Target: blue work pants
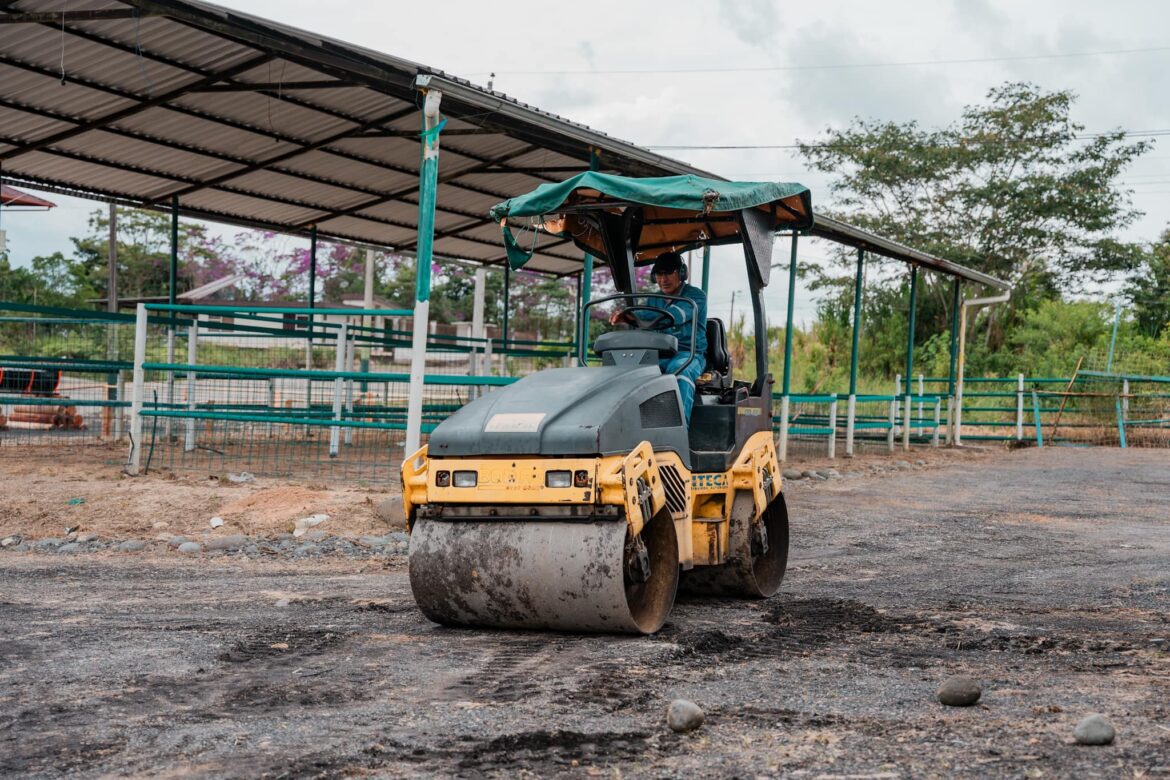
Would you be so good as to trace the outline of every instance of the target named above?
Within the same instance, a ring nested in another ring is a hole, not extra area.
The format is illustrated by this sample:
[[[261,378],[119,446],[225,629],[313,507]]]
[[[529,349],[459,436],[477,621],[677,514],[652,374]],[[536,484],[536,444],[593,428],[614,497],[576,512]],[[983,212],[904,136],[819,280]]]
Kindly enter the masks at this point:
[[[694,359],[677,377],[683,412],[686,420],[689,423],[695,395],[695,382],[705,369],[705,359],[703,355],[696,355]],[[666,373],[672,374],[690,358],[691,352],[680,352],[671,358],[659,361],[660,368]]]

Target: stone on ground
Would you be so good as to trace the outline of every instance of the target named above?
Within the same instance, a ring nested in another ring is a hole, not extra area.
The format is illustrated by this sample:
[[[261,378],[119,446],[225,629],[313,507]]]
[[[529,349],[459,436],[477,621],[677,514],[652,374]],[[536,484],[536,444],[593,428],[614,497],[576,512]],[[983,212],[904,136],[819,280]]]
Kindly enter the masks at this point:
[[[693,731],[704,723],[704,714],[701,708],[691,700],[677,699],[670,703],[667,715],[667,724],[672,731],[679,732]]]
[[[186,541],[178,546],[178,552],[185,554],[192,554],[199,553],[202,549],[201,545],[195,542]]]
[[[980,699],[982,691],[980,683],[972,678],[965,676],[954,676],[944,681],[937,693],[938,699],[943,705],[961,707],[972,706]]]
[[[803,472],[799,469],[791,468],[787,468],[782,470],[782,475],[784,479],[797,480],[803,478]]]
[[[1091,714],[1082,719],[1075,727],[1073,734],[1077,743],[1084,745],[1107,745],[1112,743],[1115,737],[1115,730],[1109,720],[1100,714]]]
[[[80,544],[77,542],[72,542],[65,544],[58,548],[58,553],[63,553],[70,554],[78,552],[80,548]]]
[[[146,546],[146,541],[135,539],[125,541],[119,544],[117,550],[124,552],[138,552],[144,550]]]
[[[205,545],[206,549],[211,550],[232,550],[237,549],[247,544],[248,540],[246,536],[241,534],[228,535],[228,536],[213,538],[208,540]]]
[[[320,513],[301,518],[295,521],[293,535],[297,537],[304,536],[309,530],[315,526],[325,522],[329,519],[329,514]]]
[[[393,527],[403,527],[405,518],[404,517],[402,501],[398,498],[387,498],[377,503],[374,510],[375,515],[384,522]]]

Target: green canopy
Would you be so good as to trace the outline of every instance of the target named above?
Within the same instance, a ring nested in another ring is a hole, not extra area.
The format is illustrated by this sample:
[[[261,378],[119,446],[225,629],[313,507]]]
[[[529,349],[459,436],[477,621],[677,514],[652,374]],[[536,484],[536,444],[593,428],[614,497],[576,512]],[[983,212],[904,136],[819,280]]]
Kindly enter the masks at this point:
[[[665,251],[682,251],[702,245],[740,242],[743,219],[740,213],[752,209],[763,213],[750,222],[768,224],[773,229],[808,229],[813,223],[810,191],[797,183],[732,182],[689,175],[649,178],[630,178],[596,172],[585,172],[562,182],[544,184],[529,193],[500,203],[489,210],[493,219],[501,223],[511,267],[520,268],[531,258],[531,252],[522,248],[509,227],[527,218],[527,226],[570,239],[588,253],[612,261],[616,247],[605,239],[607,224],[623,218],[623,232],[638,264],[648,263]]]

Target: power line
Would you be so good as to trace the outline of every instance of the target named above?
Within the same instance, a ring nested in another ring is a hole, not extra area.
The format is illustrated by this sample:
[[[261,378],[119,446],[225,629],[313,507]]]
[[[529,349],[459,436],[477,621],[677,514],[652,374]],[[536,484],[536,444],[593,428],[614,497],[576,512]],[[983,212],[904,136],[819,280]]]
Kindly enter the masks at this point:
[[[836,148],[845,149],[860,148],[859,144],[829,143],[819,143],[798,144],[752,144],[730,145],[645,145],[647,149],[663,151],[694,151],[698,150],[709,151],[742,150],[775,150],[809,148]],[[1091,140],[1111,135],[1117,132],[1123,132],[1127,137],[1136,138],[1152,138],[1170,135],[1170,128],[1149,130],[1123,130],[1108,132],[1079,134],[1071,137],[1075,140]]]
[[[1046,60],[1161,52],[1170,51],[1170,46],[1152,47],[1081,52],[953,59],[858,63],[712,68],[600,69],[505,71],[497,70],[491,71],[497,76],[631,75],[699,74],[710,73],[756,73],[798,71],[909,67]],[[469,74],[474,77],[487,76],[488,72]]]

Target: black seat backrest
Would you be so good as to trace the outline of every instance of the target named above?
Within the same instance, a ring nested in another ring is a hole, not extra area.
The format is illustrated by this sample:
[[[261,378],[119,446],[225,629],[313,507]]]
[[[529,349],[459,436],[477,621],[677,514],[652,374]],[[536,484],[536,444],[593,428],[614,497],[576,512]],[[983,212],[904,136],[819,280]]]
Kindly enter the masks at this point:
[[[723,322],[719,319],[708,317],[706,325],[707,346],[706,357],[707,369],[726,376],[730,371],[726,332]]]

